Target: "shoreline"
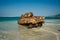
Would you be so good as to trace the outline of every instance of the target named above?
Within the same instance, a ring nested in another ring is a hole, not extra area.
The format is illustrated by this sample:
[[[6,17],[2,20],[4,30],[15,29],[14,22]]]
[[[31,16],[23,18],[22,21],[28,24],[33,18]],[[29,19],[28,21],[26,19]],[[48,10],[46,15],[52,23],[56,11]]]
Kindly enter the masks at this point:
[[[11,40],[9,39],[14,40],[21,40],[19,39],[24,40],[57,40],[58,39],[59,40],[60,36],[60,31],[57,30],[60,30],[60,25],[56,25],[56,24],[53,25],[52,23],[52,26],[50,22],[50,25],[45,24],[40,28],[39,26],[38,28],[26,29],[28,28],[17,24],[17,21],[6,21],[4,22],[0,22],[0,27],[2,30],[3,31],[0,30],[0,39],[3,40]],[[56,34],[58,34],[59,37],[58,38]],[[1,32],[2,32],[2,33],[1,34]],[[1,35],[2,35],[2,36],[1,37]]]

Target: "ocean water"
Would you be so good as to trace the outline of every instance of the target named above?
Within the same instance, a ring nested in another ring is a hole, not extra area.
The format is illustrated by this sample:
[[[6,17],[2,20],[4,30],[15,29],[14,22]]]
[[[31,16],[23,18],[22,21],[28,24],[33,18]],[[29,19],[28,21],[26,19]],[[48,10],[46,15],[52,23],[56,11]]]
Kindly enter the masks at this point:
[[[45,18],[44,22],[45,20],[45,22],[42,27],[43,32],[39,31],[41,32],[36,32],[35,29],[30,29],[30,30],[26,28],[25,28],[22,26],[17,24],[17,23],[20,18],[18,17],[0,17],[0,40],[57,40],[58,39],[59,40],[60,37],[60,22],[60,18],[48,18],[50,19],[46,18]],[[54,34],[58,34],[59,36],[59,37],[55,37],[57,36]],[[33,30],[33,31],[32,32],[32,30]],[[48,31],[45,31],[46,30]],[[39,37],[39,35],[40,35],[40,36]]]
[[[0,22],[5,21],[10,21],[19,20],[21,18],[19,17],[0,17]]]
[[[8,21],[19,20],[21,18],[19,17],[0,17],[0,22],[3,21]],[[60,17],[45,17],[45,20],[60,20]]]

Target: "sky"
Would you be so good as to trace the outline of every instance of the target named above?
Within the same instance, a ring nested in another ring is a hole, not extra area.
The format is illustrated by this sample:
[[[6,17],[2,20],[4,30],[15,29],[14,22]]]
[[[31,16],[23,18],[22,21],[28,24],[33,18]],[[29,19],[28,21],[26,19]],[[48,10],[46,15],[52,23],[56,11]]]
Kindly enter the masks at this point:
[[[23,14],[27,12],[34,12],[32,13],[36,16],[49,16],[57,14],[60,14],[60,0],[0,0],[0,17],[18,17],[22,15],[20,14]]]

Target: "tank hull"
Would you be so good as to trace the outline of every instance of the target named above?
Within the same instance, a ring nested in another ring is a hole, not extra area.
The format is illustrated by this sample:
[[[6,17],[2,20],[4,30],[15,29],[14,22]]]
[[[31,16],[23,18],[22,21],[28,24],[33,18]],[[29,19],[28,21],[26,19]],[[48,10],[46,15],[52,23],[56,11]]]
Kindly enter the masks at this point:
[[[41,27],[43,25],[44,21],[44,17],[42,16],[33,16],[32,12],[31,14],[29,13],[27,14],[23,14],[25,15],[21,16],[21,18],[18,22],[19,25],[24,25],[28,27],[26,28],[31,28],[40,26]]]

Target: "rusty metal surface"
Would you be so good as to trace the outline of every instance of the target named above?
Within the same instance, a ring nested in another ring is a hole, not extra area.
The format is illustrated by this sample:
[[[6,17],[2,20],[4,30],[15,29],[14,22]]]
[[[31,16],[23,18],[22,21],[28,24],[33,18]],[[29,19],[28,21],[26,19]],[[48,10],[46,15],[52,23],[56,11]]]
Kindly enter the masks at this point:
[[[23,14],[22,13],[20,20],[18,22],[19,25],[24,24],[36,24],[38,26],[37,24],[40,23],[44,23],[44,16],[34,16],[32,12],[27,13]]]

